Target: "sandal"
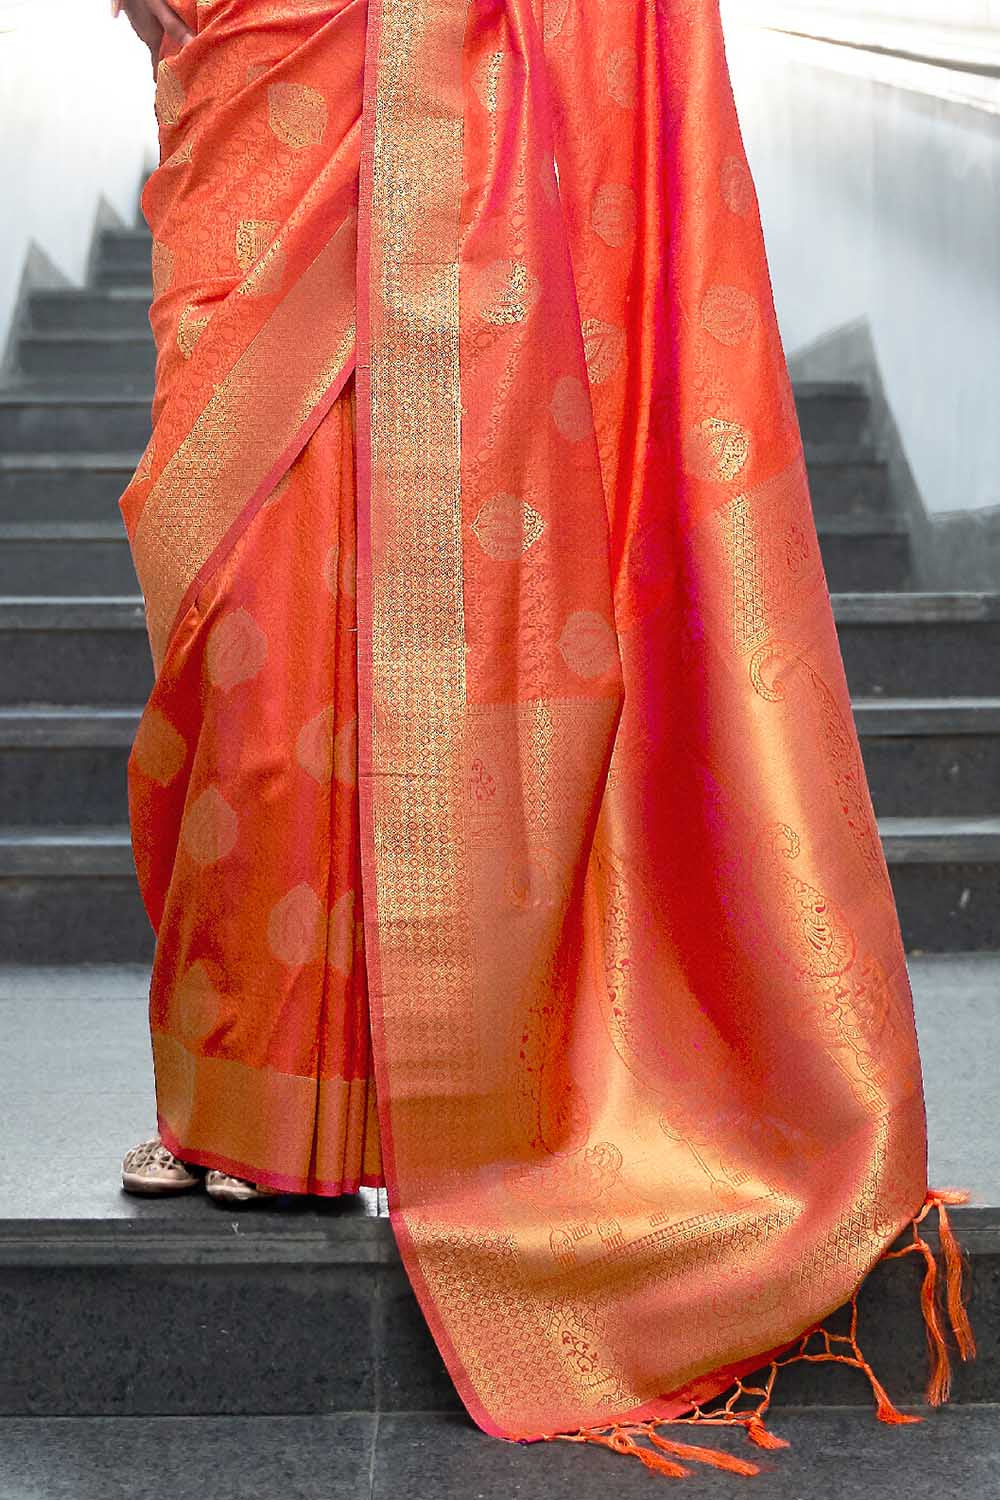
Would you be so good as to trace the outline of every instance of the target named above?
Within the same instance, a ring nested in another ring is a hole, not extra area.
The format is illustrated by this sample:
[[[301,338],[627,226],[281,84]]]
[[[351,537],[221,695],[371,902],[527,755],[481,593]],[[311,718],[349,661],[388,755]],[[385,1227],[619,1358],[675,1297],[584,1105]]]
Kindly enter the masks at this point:
[[[200,1185],[204,1179],[203,1170],[174,1156],[157,1136],[135,1146],[126,1153],[122,1163],[122,1186],[125,1191],[145,1195],[165,1195],[189,1190]]]
[[[205,1180],[206,1192],[217,1201],[231,1204],[242,1203],[265,1197],[279,1196],[278,1190],[251,1182],[215,1169],[209,1169]]]

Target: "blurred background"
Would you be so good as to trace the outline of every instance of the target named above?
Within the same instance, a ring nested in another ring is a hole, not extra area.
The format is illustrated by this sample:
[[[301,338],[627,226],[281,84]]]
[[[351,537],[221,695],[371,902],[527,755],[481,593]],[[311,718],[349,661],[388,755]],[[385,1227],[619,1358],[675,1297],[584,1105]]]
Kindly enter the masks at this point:
[[[804,378],[861,377],[871,389],[899,504],[909,520],[915,578],[931,587],[992,585],[1000,575],[1000,471],[995,458],[1000,382],[1000,0],[724,0],[731,69],[749,155],[761,200],[781,328],[794,373]],[[83,285],[91,276],[101,227],[134,225],[138,184],[157,153],[150,68],[126,21],[111,22],[107,0],[0,0],[0,203],[0,351],[3,371],[17,370],[17,333],[31,287]]]
[[[873,391],[897,500],[910,522],[916,578],[930,587],[996,587],[1000,574],[1000,470],[995,460],[1000,384],[1000,0],[812,0],[808,3],[733,0],[726,9],[734,86],[762,206],[780,323],[794,373],[802,377],[861,376]]]
[[[0,1297],[18,1356],[0,1363],[0,1414],[109,1415],[366,1411],[371,1401],[431,1412],[454,1398],[387,1236],[356,1252],[329,1228],[291,1238],[265,1216],[247,1230],[204,1207],[129,1200],[117,1187],[122,1152],[151,1133],[153,1098],[145,1004],[153,936],[137,893],[127,819],[124,765],[152,679],[141,602],[116,503],[148,438],[152,375],[150,239],[137,210],[141,181],[157,157],[149,55],[104,0],[0,0],[0,1036]],[[962,1232],[972,1251],[980,1348],[1000,1346],[1000,1151],[995,1086],[1000,1007],[1000,0],[734,0],[724,6],[731,73],[761,206],[779,321],[795,384],[818,529],[865,762],[908,951],[927,1086],[932,1182],[973,1189]],[[867,1292],[868,1354],[898,1401],[921,1399],[923,1334],[908,1264]],[[873,1459],[865,1494],[940,1494],[950,1448],[936,1437],[919,1475],[879,1488],[897,1460]],[[789,1372],[784,1400],[868,1403],[858,1371],[813,1386]],[[961,1403],[1000,1401],[995,1359],[956,1372]],[[97,1466],[87,1485],[0,1489],[5,1494],[107,1494]],[[260,1333],[263,1355],[228,1336],[235,1326]],[[868,1441],[838,1429],[830,1453]],[[966,1437],[955,1448],[962,1466],[982,1439]]]

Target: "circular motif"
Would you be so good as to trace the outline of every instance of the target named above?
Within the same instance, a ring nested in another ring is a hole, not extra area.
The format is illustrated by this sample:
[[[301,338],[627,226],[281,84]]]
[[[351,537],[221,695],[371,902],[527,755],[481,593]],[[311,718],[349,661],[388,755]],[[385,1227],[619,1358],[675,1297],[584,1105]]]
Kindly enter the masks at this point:
[[[199,316],[194,304],[188,304],[180,312],[176,334],[177,344],[184,358],[189,358],[209,323],[212,314]]]
[[[356,594],[356,553],[354,548],[344,550],[342,555],[340,567],[340,585],[343,592],[353,598]]]
[[[340,551],[338,543],[334,543],[328,550],[324,558],[322,568],[322,578],[325,586],[330,594],[335,596],[339,587],[339,569]]]
[[[558,378],[553,389],[550,408],[556,428],[570,442],[584,441],[593,432],[593,419],[589,393],[581,380],[575,376],[565,375]]]
[[[280,227],[278,221],[241,219],[238,223],[235,234],[235,256],[242,270],[246,273],[273,241]]]
[[[540,293],[540,281],[528,269],[522,261],[508,258],[500,258],[483,268],[476,279],[475,299],[481,318],[497,327],[521,323],[537,301]]]
[[[591,226],[595,234],[611,248],[622,248],[633,238],[636,226],[637,210],[634,190],[626,184],[606,183],[595,188],[591,204]]]
[[[212,629],[207,639],[205,652],[206,670],[211,684],[227,690],[258,675],[267,657],[268,644],[266,635],[246,609],[240,607],[222,616]]]
[[[289,965],[298,966],[321,956],[324,945],[323,907],[318,897],[309,884],[302,883],[293,888],[272,907],[268,920],[267,934],[270,951],[280,961]]]
[[[356,784],[358,756],[357,717],[353,715],[334,736],[333,745],[333,767],[335,779],[345,785],[352,786]]]
[[[157,65],[154,101],[154,112],[160,127],[173,127],[177,125],[186,101],[185,89],[165,59]]]
[[[622,107],[628,109],[634,108],[638,94],[638,61],[634,48],[624,46],[614,50],[608,55],[605,65],[605,75],[608,91],[612,99]]]
[[[734,479],[746,465],[750,450],[750,436],[740,424],[717,417],[709,417],[694,426],[687,434],[684,446],[684,470],[691,477],[720,482],[728,482]]]
[[[217,862],[231,852],[237,841],[238,825],[236,813],[213,784],[199,794],[189,806],[184,816],[181,831],[181,839],[186,850],[195,861],[204,866]]]
[[[509,561],[518,559],[538,540],[545,528],[545,521],[531,506],[511,494],[500,493],[488,500],[480,509],[471,527],[483,551],[493,559]]]
[[[754,189],[750,173],[744,161],[735,156],[728,156],[722,163],[720,181],[723,200],[727,208],[735,214],[745,217],[750,213],[754,199]]]
[[[591,679],[610,671],[618,665],[619,659],[617,636],[609,622],[596,611],[580,610],[574,612],[567,618],[558,642],[559,651],[570,670],[580,678]]]
[[[321,785],[328,782],[332,773],[336,780],[348,785],[354,785],[356,781],[357,751],[357,720],[355,715],[334,732],[336,716],[335,706],[331,704],[325,707],[302,727],[296,741],[295,754],[298,764]]]
[[[160,710],[154,708],[142,713],[131,753],[140,770],[159,785],[166,786],[175,778],[185,763],[187,756],[187,746],[183,737]]]
[[[152,285],[154,296],[160,296],[168,287],[173,276],[174,264],[174,258],[172,250],[165,244],[155,240],[152,245],[151,262]]]
[[[222,1020],[223,1000],[215,986],[206,963],[200,959],[188,968],[176,992],[175,1001],[178,1017],[178,1029],[184,1041],[189,1045],[200,1045]]]
[[[624,330],[620,327],[597,318],[591,318],[583,321],[582,328],[585,356],[589,378],[592,384],[601,384],[608,380],[617,370],[625,353],[626,339]]]
[[[297,737],[295,751],[296,762],[321,785],[329,780],[333,767],[333,736],[334,706],[329,704],[303,725]]]
[[[565,22],[569,6],[569,0],[546,0],[543,17],[543,37],[544,41],[550,41],[559,35]]]
[[[276,137],[292,150],[301,150],[320,143],[325,133],[328,116],[327,103],[322,93],[317,89],[304,85],[284,82],[270,85],[267,93],[269,126]]]
[[[707,291],[702,301],[700,313],[702,325],[711,336],[724,345],[734,347],[746,340],[753,331],[757,320],[757,303],[752,296],[737,287],[728,285],[715,285]]]

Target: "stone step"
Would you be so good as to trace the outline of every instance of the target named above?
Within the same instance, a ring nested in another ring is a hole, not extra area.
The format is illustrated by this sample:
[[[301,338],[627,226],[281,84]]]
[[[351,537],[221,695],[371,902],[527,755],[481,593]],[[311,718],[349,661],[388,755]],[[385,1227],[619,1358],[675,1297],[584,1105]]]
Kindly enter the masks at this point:
[[[152,235],[146,225],[132,225],[132,226],[103,229],[100,233],[97,246],[97,254],[99,261],[105,264],[130,264],[150,254],[152,245]]]
[[[0,522],[0,595],[79,594],[83,595],[122,594],[136,589],[137,581],[116,499],[113,520],[52,520]],[[906,587],[910,574],[909,541],[905,526],[891,519],[857,518],[850,521],[820,523],[820,542],[829,586],[834,589],[881,590]]]
[[[915,699],[854,699],[854,713],[874,804],[880,817],[903,816],[917,811],[938,816],[973,816],[988,808],[1000,808],[1000,698],[959,698]]]
[[[87,702],[104,706],[131,705],[147,700],[152,684],[152,668],[141,596],[90,598],[56,597],[0,600],[0,705],[55,705]]]
[[[145,296],[148,304],[152,299],[152,284],[150,258],[148,254],[144,264],[139,258],[131,265],[124,264],[120,265],[98,262],[93,273],[92,284],[95,289],[106,289],[115,291],[128,290],[141,291]]]
[[[138,583],[121,518],[116,521],[47,521],[0,524],[0,596],[45,595],[125,595],[137,591]]]
[[[970,592],[946,594],[904,593],[834,594],[833,601],[851,692],[864,697],[952,696],[977,697],[996,691],[1000,647],[1000,594]],[[0,657],[6,665],[0,679],[0,704],[37,703],[64,704],[79,702],[126,704],[145,701],[152,682],[141,598],[0,597]],[[53,650],[53,632],[58,632],[59,650]]]
[[[202,1500],[206,1473],[227,1476],[224,1491],[213,1481],[214,1494],[284,1496],[289,1500],[397,1500],[398,1496],[430,1494],[445,1500],[462,1497],[545,1496],[550,1500],[605,1500],[611,1488],[623,1500],[654,1496],[659,1480],[633,1460],[609,1454],[596,1445],[565,1442],[510,1443],[484,1434],[464,1412],[370,1411],[300,1415],[86,1418],[7,1418],[0,1425],[8,1478],[0,1483],[0,1500],[72,1494],[73,1500],[97,1500],[136,1493],[136,1475],[147,1453],[170,1455],[160,1472],[169,1474],[169,1500]],[[956,1475],[963,1475],[962,1500],[991,1500],[1000,1451],[998,1412],[993,1406],[962,1406],[933,1411],[920,1426],[885,1427],[862,1409],[781,1410],[775,1426],[791,1447],[775,1455],[752,1449],[743,1435],[716,1427],[692,1436],[758,1464],[769,1500],[801,1500],[805,1496],[863,1496],[876,1500],[903,1493],[913,1500],[936,1500],[953,1489]],[[721,1495],[722,1475],[693,1462],[684,1483],[692,1500]],[[664,1428],[664,1436],[691,1441],[690,1427]],[[727,1497],[739,1494],[735,1484],[726,1486]]]
[[[142,449],[141,444],[123,452],[78,451],[9,451],[0,455],[0,523],[61,520],[112,520],[118,517],[118,501],[138,464]],[[880,463],[820,465],[810,469],[811,491],[825,558],[830,558],[832,551],[846,549],[855,555],[865,545],[843,523],[854,520],[869,528],[884,559],[886,548],[896,554],[904,549],[897,518],[888,513],[886,466]]]
[[[28,301],[28,328],[30,333],[75,334],[124,333],[142,334],[150,341],[149,300],[144,289],[134,287],[94,289],[65,288],[40,290],[31,294]]]
[[[151,429],[150,397],[144,381],[142,389],[130,389],[123,377],[113,381],[88,381],[89,389],[71,381],[21,382],[0,392],[0,450],[9,453],[22,450],[39,453],[91,451],[105,453],[113,449],[143,450]]]
[[[241,1214],[221,1209],[200,1192],[172,1200],[138,1199],[120,1192],[118,1172],[123,1151],[151,1133],[153,1095],[144,969],[99,965],[89,968],[0,969],[0,1084],[7,1114],[3,1216],[0,1220],[0,1298],[17,1316],[7,1322],[8,1356],[0,1365],[0,1411],[6,1415],[122,1417],[281,1413],[461,1411],[460,1400],[427,1329],[399,1256],[383,1190],[323,1203],[283,1198]],[[1000,1332],[1000,1154],[992,1125],[993,1059],[1000,1036],[1000,958],[983,956],[910,961],[927,1098],[931,1185],[965,1187],[974,1201],[951,1211],[952,1222],[971,1266],[969,1309],[981,1351],[978,1361],[954,1364],[954,1407],[913,1428],[889,1429],[875,1420],[869,1384],[860,1371],[839,1365],[795,1364],[779,1371],[770,1426],[788,1437],[794,1408],[840,1407],[864,1418],[878,1442],[920,1441],[957,1412],[1000,1399],[1000,1367],[993,1356]],[[878,1376],[901,1405],[920,1402],[928,1368],[918,1296],[923,1266],[913,1254],[877,1265],[859,1295],[859,1341]],[[784,1463],[792,1454],[770,1455],[712,1429],[710,1441],[734,1439],[746,1456]],[[458,1494],[513,1494],[518,1486],[480,1489],[465,1473]],[[785,1498],[826,1493],[825,1483],[775,1493]],[[924,1223],[928,1240],[936,1245],[936,1214]],[[492,1441],[497,1451],[536,1452]],[[10,1328],[16,1327],[16,1358],[10,1350]],[[887,1500],[896,1488],[868,1491]],[[619,1484],[633,1472],[619,1462]],[[949,1491],[972,1496],[964,1481]],[[547,1483],[523,1493],[551,1493]],[[270,1494],[255,1477],[253,1493]],[[32,1495],[54,1493],[39,1482]]]
[[[104,230],[99,237],[94,265],[94,280],[98,286],[128,284],[133,282],[148,283],[151,275],[152,236],[146,227]]]
[[[960,817],[883,817],[878,821],[907,951],[935,953],[995,949],[1000,944],[1000,816]]]
[[[794,385],[794,396],[804,444],[852,444],[870,449],[873,439],[870,397],[862,385],[847,381],[797,381]]]
[[[37,332],[23,335],[17,344],[20,369],[27,378],[68,377],[75,375],[124,376],[136,381],[151,381],[155,369],[156,349],[148,330],[144,333],[136,331],[66,332]]]
[[[810,488],[813,510],[818,521],[849,515],[865,515],[883,516],[891,513],[888,465],[884,460],[873,458],[867,450],[839,449],[824,446],[821,450],[814,447],[806,452]]]
[[[18,963],[141,960],[150,950],[150,938],[142,922],[127,824],[42,825],[23,822],[0,827],[0,953]],[[956,818],[882,818],[879,824],[908,950],[925,952],[980,951],[998,946],[997,912],[1000,908],[1000,817]]]
[[[140,458],[141,449],[117,453],[68,451],[59,453],[39,452],[10,452],[0,455],[0,522],[7,524],[45,523],[70,520],[104,522],[120,520],[118,501],[131,479]]]
[[[0,709],[0,825],[20,823],[34,826],[71,823],[112,824],[127,822],[127,761],[140,713],[136,708],[92,708],[73,706],[65,708]]]
[[[833,605],[848,679],[853,695],[866,697],[951,696],[976,697],[996,692],[999,680],[997,664],[1000,659],[1000,593],[971,591],[947,593],[860,592],[834,594]]]
[[[105,438],[104,450],[121,442],[103,429],[112,427],[115,410],[123,404],[149,406],[152,399],[151,377],[88,369],[89,380],[75,370],[53,367],[42,378],[27,371],[0,393],[0,439],[5,452],[20,446],[35,449],[39,432],[51,434],[51,446],[89,448],[91,442],[67,443],[59,434],[79,426],[81,407],[86,415],[88,433]],[[867,423],[868,398],[855,389],[811,385],[795,388],[806,456],[820,464],[870,462],[874,459]],[[64,338],[68,344],[87,342],[85,335],[51,333],[27,335],[54,347]],[[144,434],[123,441],[126,447],[142,447],[147,438]],[[114,335],[95,335],[97,349],[114,341]],[[117,337],[130,344],[136,336],[126,333]],[[152,338],[135,341],[152,348]]]
[[[916,811],[939,816],[975,816],[988,806],[1000,806],[1000,698],[980,700],[858,700],[854,710],[875,808],[882,817],[911,815]],[[52,824],[65,822],[114,823],[126,820],[126,762],[139,720],[139,707],[100,708],[71,705],[55,708],[0,708],[0,823]]]
[[[10,825],[0,828],[0,951],[7,961],[45,963],[88,963],[144,961],[152,957],[154,938],[136,883],[128,826],[85,826],[37,827]]]
[[[847,592],[905,590],[910,586],[912,565],[909,529],[903,518],[889,515],[861,514],[817,518],[817,529],[828,586],[833,591]]]

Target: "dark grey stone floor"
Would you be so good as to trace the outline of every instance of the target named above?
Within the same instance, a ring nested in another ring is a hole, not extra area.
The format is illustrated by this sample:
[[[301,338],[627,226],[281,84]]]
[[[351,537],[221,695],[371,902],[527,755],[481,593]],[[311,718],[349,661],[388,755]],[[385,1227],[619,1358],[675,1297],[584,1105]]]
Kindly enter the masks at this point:
[[[0,1500],[291,1500],[393,1500],[416,1495],[445,1500],[604,1500],[610,1491],[619,1500],[675,1494],[687,1500],[762,1495],[771,1500],[935,1500],[944,1495],[965,1500],[995,1500],[1000,1491],[1000,1407],[942,1408],[918,1426],[891,1427],[878,1423],[872,1412],[843,1409],[785,1411],[771,1423],[793,1446],[770,1454],[752,1446],[742,1434],[710,1430],[705,1444],[726,1448],[761,1464],[761,1474],[745,1478],[693,1463],[683,1482],[649,1472],[638,1461],[589,1446],[556,1441],[522,1445],[487,1436],[461,1414],[403,1413],[380,1417],[366,1413],[311,1417],[6,1419],[0,1422]],[[671,1429],[681,1441],[696,1437],[687,1426]]]
[[[123,1152],[154,1129],[151,1062],[146,1017],[147,969],[118,965],[65,968],[0,967],[0,1143],[0,1219],[106,1219],[217,1212],[199,1193],[183,1200],[140,1200],[120,1192],[119,1167]],[[932,1185],[969,1187],[977,1204],[1000,1205],[1000,1146],[996,1082],[1000,1060],[1000,954],[914,957],[910,959],[928,1104]],[[385,1214],[385,1194],[367,1190],[356,1203],[357,1212]]]

